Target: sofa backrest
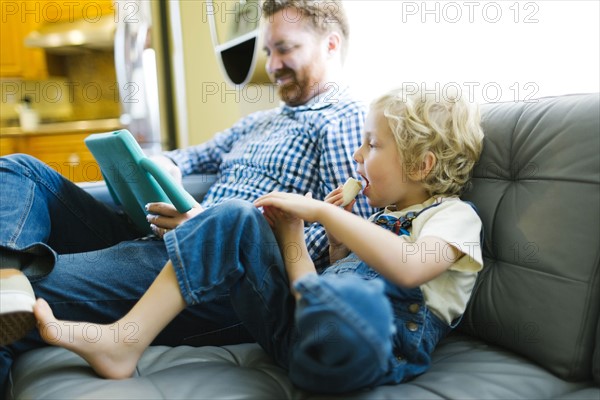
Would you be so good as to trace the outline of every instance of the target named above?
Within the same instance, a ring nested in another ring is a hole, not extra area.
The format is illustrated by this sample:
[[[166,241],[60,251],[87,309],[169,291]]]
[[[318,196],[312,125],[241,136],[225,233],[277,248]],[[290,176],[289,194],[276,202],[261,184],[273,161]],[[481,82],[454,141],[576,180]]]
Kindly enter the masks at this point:
[[[485,138],[482,156],[474,171],[473,188],[462,197],[476,204],[484,226],[484,255],[485,267],[478,279],[474,293],[461,325],[463,331],[510,349],[538,363],[562,378],[570,380],[584,380],[592,378],[592,368],[598,374],[600,353],[598,349],[600,298],[600,94],[583,94],[540,99],[529,103],[499,103],[482,105],[482,115]]]

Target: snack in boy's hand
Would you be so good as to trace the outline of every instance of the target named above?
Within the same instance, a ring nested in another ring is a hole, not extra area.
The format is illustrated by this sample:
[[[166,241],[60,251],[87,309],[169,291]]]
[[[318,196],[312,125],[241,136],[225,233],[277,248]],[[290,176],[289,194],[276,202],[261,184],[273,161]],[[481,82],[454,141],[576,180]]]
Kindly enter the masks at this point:
[[[344,207],[351,203],[360,191],[362,188],[362,184],[357,180],[351,177],[347,179],[347,180],[343,186],[342,191],[343,196],[343,200],[342,207]]]

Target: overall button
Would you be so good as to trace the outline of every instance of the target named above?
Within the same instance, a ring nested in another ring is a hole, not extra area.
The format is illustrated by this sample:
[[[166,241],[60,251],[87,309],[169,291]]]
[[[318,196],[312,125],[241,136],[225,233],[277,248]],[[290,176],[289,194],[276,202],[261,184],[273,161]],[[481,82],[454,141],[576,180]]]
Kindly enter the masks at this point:
[[[407,329],[412,332],[416,332],[418,329],[418,325],[414,322],[410,321],[406,323],[406,325]]]
[[[420,309],[420,305],[417,303],[412,303],[414,304],[410,304],[408,308],[409,312],[414,314],[418,313]]]

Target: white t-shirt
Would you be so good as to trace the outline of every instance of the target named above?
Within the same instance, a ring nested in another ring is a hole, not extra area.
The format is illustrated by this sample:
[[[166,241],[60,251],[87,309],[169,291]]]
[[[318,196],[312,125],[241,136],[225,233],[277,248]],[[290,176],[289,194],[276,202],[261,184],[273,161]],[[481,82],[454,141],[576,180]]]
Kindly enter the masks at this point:
[[[438,197],[428,199],[426,202],[397,211],[389,207],[385,209],[384,214],[399,217],[411,211],[417,212],[436,202],[440,204],[425,211],[412,221],[412,226],[409,230],[410,234],[406,239],[410,242],[415,242],[420,238],[428,236],[439,238],[458,249],[463,255],[446,271],[434,279],[420,286],[424,295],[425,303],[434,314],[449,324],[456,318],[463,314],[473,289],[478,272],[483,268],[482,252],[480,243],[481,221],[473,208],[468,204],[462,201],[457,197]],[[452,251],[450,247],[441,249],[441,257],[452,257]],[[432,253],[439,249],[426,249]]]

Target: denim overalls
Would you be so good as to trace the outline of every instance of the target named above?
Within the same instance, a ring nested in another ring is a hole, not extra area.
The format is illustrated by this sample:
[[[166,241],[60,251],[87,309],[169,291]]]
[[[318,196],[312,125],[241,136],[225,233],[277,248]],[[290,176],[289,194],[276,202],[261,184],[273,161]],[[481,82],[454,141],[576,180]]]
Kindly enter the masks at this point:
[[[390,282],[358,258],[352,252],[349,256],[339,261],[324,271],[322,276],[326,277],[333,274],[338,275],[354,275],[368,281],[382,281],[384,288],[384,295],[391,305],[393,314],[393,323],[395,330],[392,336],[392,349],[387,355],[388,371],[368,386],[399,383],[408,380],[421,374],[429,368],[431,361],[431,354],[437,344],[450,330],[449,326],[429,311],[425,304],[421,289],[417,287],[410,289],[400,287]],[[373,221],[377,224],[399,235],[410,235],[409,230],[413,219],[417,217],[419,213],[440,203],[435,203],[417,213],[411,212],[399,219],[380,213],[374,216]]]

